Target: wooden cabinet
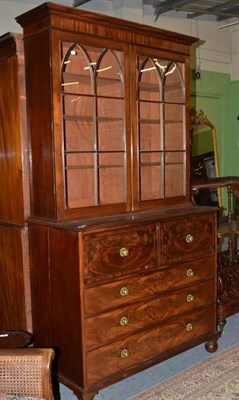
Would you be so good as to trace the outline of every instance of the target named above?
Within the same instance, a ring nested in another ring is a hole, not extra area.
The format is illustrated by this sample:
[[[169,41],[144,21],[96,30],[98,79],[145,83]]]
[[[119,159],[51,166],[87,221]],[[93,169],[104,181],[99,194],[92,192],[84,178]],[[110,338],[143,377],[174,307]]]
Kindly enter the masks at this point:
[[[147,26],[51,3],[46,3],[16,18],[23,28],[31,156],[31,215],[28,219],[29,230],[33,328],[36,345],[59,348],[59,378],[83,400],[91,399],[99,389],[204,341],[208,351],[216,350],[218,337],[216,315],[216,211],[210,208],[193,206],[190,201],[189,74],[189,47],[196,39]]]
[[[0,97],[1,101],[0,114],[0,213],[0,314],[0,330],[31,330],[31,310],[28,253],[28,234],[25,220],[29,215],[29,174],[28,141],[26,117],[26,103],[24,57],[22,35],[9,33],[0,37]]]
[[[101,388],[189,348],[205,341],[207,350],[212,351],[217,349],[216,282],[215,244],[216,216],[209,210],[185,207],[180,210],[174,209],[170,217],[166,217],[163,210],[147,213],[147,222],[142,214],[137,223],[132,216],[119,217],[109,223],[108,218],[104,217],[97,221],[85,220],[83,226],[79,226],[79,222],[47,223],[30,220],[30,240],[31,272],[33,296],[33,322],[36,345],[41,346],[53,345],[59,347],[61,354],[59,361],[59,376],[62,382],[72,388],[81,399],[89,399]],[[170,242],[175,249],[180,248],[175,253],[171,252]],[[202,228],[202,240],[198,240]],[[169,236],[165,237],[165,233],[170,232]]]
[[[152,208],[165,205],[176,205],[189,203],[190,181],[187,171],[190,160],[189,153],[188,105],[189,47],[196,39],[182,35],[177,35],[142,25],[120,20],[56,5],[47,4],[16,18],[23,27],[26,64],[26,69],[32,72],[27,75],[27,94],[29,101],[29,116],[32,162],[32,211],[34,216],[56,220],[94,215],[111,215],[112,213]],[[47,22],[45,16],[48,12],[51,17]],[[65,16],[59,21],[62,11]]]

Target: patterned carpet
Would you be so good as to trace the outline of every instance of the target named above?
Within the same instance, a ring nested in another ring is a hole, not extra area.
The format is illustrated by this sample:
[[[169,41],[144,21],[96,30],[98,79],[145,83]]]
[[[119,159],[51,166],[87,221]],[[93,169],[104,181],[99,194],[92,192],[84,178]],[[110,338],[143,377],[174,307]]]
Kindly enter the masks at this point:
[[[174,377],[164,381],[153,387],[129,399],[130,400],[215,400],[239,400],[239,343],[230,348],[214,355],[211,357],[183,371]]]

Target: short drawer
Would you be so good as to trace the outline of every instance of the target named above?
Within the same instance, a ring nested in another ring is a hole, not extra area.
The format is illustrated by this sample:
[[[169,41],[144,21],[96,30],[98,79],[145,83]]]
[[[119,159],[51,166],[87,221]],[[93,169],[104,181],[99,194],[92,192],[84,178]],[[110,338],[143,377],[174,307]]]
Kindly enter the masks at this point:
[[[160,224],[161,252],[160,256],[161,264],[163,264],[196,257],[201,257],[215,253],[215,217],[213,213],[212,215],[206,215],[181,219],[174,221],[170,221]]]
[[[178,288],[186,285],[190,285],[207,278],[215,277],[216,271],[216,266],[214,257],[208,257],[203,259],[202,259],[180,264],[168,268],[160,269],[156,272],[144,274],[92,287],[86,289],[84,294],[85,312],[88,317],[98,313],[134,302],[149,298],[165,291]]]
[[[181,315],[180,317],[171,319],[168,323],[159,325],[149,330],[141,332],[126,338],[86,353],[86,367],[87,384],[93,384],[114,374],[119,373],[132,367],[154,358],[155,355],[159,355],[187,343],[188,346],[192,341],[205,335],[215,333],[216,329],[216,323],[215,318],[216,314],[215,305],[213,304],[208,307],[198,309],[188,314]],[[103,362],[104,368],[101,367]]]
[[[106,231],[99,233],[85,235],[83,239],[84,255],[84,259],[83,263],[84,267],[84,277],[96,280],[105,277],[109,278],[143,269],[149,269],[156,266],[155,234],[155,225],[146,225],[135,229],[130,229],[130,228],[118,230]]]
[[[197,308],[211,303],[216,301],[216,283],[214,278],[209,281],[202,282],[192,286],[161,294],[146,302],[137,303],[129,306],[125,306],[113,311],[104,313],[94,317],[85,319],[85,342],[87,347],[96,347],[108,341],[115,340],[125,335],[131,334],[135,332],[139,329],[143,329],[164,320],[169,319],[184,312],[188,312]]]

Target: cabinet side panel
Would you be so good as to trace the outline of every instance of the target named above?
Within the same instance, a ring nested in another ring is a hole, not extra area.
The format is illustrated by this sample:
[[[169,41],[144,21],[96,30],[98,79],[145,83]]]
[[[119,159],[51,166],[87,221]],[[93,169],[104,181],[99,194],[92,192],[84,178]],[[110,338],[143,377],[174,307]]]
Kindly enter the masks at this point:
[[[25,294],[24,289],[24,263],[28,261],[23,258],[22,246],[25,239],[24,234],[24,229],[17,229],[4,226],[0,226],[0,277],[1,281],[0,300],[0,330],[29,330],[30,326],[27,325],[26,314]]]
[[[48,257],[48,231],[47,227],[39,225],[29,225],[30,265],[31,286],[32,300],[32,314],[34,338],[35,345],[45,347],[49,346],[51,335],[50,324],[49,286]]]
[[[40,33],[33,38],[27,38],[24,43],[26,63],[26,89],[28,101],[28,111],[30,138],[31,164],[31,184],[32,190],[31,197],[32,215],[51,218],[54,217],[55,208],[54,189],[54,154],[52,134],[51,110],[52,106],[51,97],[51,77],[49,72],[51,61],[49,39],[49,33],[44,31]]]
[[[0,220],[4,222],[22,226],[24,225],[23,173],[21,149],[21,134],[20,123],[19,100],[18,75],[18,70],[17,55],[6,58],[0,60],[0,144],[0,151],[1,155],[0,160]]]
[[[60,354],[58,368],[60,375],[69,380],[77,382],[82,386],[82,372],[83,368],[82,351],[81,319],[80,292],[79,260],[78,233],[61,229],[56,229],[52,228],[49,235],[50,253],[50,278],[51,310],[52,342],[54,347],[60,350]]]

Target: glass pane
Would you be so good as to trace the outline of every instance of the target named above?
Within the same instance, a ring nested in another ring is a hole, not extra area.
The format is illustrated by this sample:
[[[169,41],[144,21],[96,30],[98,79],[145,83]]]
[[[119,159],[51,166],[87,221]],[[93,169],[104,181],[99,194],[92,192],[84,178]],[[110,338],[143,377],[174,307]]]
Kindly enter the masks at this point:
[[[82,121],[67,120],[65,123],[65,152],[76,151],[94,151],[94,143],[93,130],[92,123]]]
[[[94,187],[94,170],[89,168],[80,169],[70,169],[66,171],[67,189],[67,206],[71,208],[92,206],[97,204],[94,197],[95,188]]]
[[[185,94],[184,75],[183,64],[172,62],[170,63],[169,63],[167,68],[165,71],[164,95],[164,101],[166,102],[181,103],[185,103]]]
[[[63,106],[65,118],[69,116],[74,116],[76,120],[77,118],[79,119],[92,120],[93,118],[93,113],[94,107],[93,98],[88,96],[67,95],[63,95]]]
[[[109,204],[125,202],[125,181],[124,154],[119,153],[111,154],[105,153],[99,155],[99,176],[100,198],[100,204]]]
[[[140,122],[148,122],[150,121],[154,123],[158,123],[160,122],[160,118],[161,104],[157,102],[155,102],[141,101],[140,104],[139,110],[139,114]]]
[[[157,103],[141,101],[139,109],[139,144],[140,150],[158,150],[162,149],[162,139],[160,123],[160,107],[161,107],[160,103]]]
[[[97,95],[107,97],[124,97],[124,91],[122,70],[123,60],[123,53],[119,51],[113,51],[108,50],[101,54],[102,58],[99,60],[99,64],[96,67],[96,77]]]
[[[67,207],[78,207],[96,205],[95,194],[95,174],[94,170],[95,160],[95,153],[75,153],[71,154],[66,154],[66,170],[67,192]]]
[[[64,141],[66,180],[65,184],[67,195],[68,207],[80,207],[103,204],[126,202],[125,165],[125,121],[124,84],[122,71],[123,61],[123,52],[110,50],[101,47],[87,46],[75,43],[63,42],[62,47],[62,103],[64,118]]]
[[[185,184],[184,186],[185,179],[185,152],[167,152],[165,155],[165,197],[169,197],[184,196],[185,194]]]
[[[161,166],[156,166],[150,167],[144,166],[146,167],[141,167],[141,171],[140,175],[141,179],[141,195],[140,197],[141,201],[159,199],[162,197],[161,194],[160,181],[161,183]]]
[[[122,135],[123,129],[124,131],[123,121],[112,121],[108,122],[102,122],[98,123],[98,145],[99,151],[112,151],[110,152],[119,151],[124,151],[125,147],[124,139],[124,135]]]
[[[139,99],[142,100],[160,101],[161,97],[160,92],[161,94],[161,83],[160,72],[155,64],[155,60],[151,58],[143,56],[138,56],[138,67],[139,73],[138,77],[139,87]]]
[[[88,55],[83,46],[77,45],[79,44],[62,43],[62,51],[63,55],[62,68],[62,90],[69,93],[88,94],[93,94],[94,88],[92,77],[91,61]]]
[[[185,106],[169,104],[164,104],[165,114],[165,126],[164,124],[165,132],[165,150],[185,150]]]
[[[97,99],[97,109],[98,119],[102,120],[103,119],[108,119],[106,120],[115,119],[122,120],[124,115],[124,102],[122,99],[108,98],[103,98],[101,97]]]
[[[150,200],[157,199],[161,198],[163,193],[162,186],[163,183],[161,175],[162,173],[161,156],[162,158],[163,153],[159,152],[160,153],[145,152],[140,154],[140,183],[141,188],[140,199],[143,200]]]
[[[66,168],[70,169],[79,168],[79,167],[83,168],[83,167],[87,168],[91,167],[92,168],[94,167],[95,153],[89,153],[83,152],[81,153],[68,153],[66,156]]]

